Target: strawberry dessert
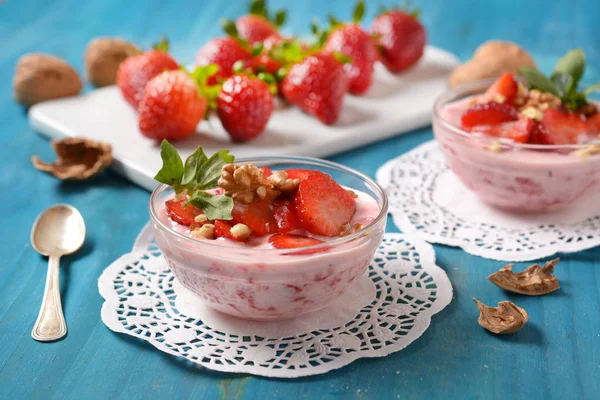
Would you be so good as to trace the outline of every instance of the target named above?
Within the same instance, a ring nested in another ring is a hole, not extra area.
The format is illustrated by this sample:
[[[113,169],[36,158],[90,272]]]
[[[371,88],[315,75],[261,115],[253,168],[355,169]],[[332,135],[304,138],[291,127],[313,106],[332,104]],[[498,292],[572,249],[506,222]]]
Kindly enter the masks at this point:
[[[441,143],[448,165],[467,187],[476,193],[484,202],[505,210],[524,212],[543,212],[564,208],[578,200],[600,192],[600,114],[597,103],[587,99],[587,95],[600,87],[595,85],[585,90],[579,90],[578,83],[584,72],[585,58],[582,50],[573,50],[559,60],[552,75],[547,77],[533,67],[520,68],[525,79],[517,79],[509,73],[502,75],[489,86],[489,82],[477,82],[452,90],[441,96],[435,106],[434,131],[437,140]]]
[[[226,150],[207,157],[200,147],[183,162],[173,147],[164,140],[162,148],[163,167],[155,177],[162,184],[153,194],[150,203],[155,239],[176,278],[185,287],[200,297],[208,306],[234,316],[262,320],[290,318],[322,308],[341,295],[367,268],[384,234],[387,203],[382,190],[376,183],[359,173],[323,160],[293,158],[285,159],[269,158],[234,162],[234,158]],[[335,179],[341,180],[345,186],[338,184]]]

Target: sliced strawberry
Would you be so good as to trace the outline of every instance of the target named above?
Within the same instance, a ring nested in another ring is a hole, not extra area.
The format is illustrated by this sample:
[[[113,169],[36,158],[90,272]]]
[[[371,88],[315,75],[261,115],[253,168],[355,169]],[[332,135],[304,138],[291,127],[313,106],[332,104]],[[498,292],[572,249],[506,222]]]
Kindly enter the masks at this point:
[[[262,236],[271,233],[277,232],[277,223],[269,204],[265,201],[257,201],[246,205],[236,203],[232,212],[233,220],[238,223],[242,223],[248,226],[256,236]]]
[[[518,85],[511,73],[506,73],[501,76],[492,84],[481,98],[481,103],[486,103],[499,100],[498,97],[500,96],[504,99],[504,103],[508,104],[512,104],[518,92]]]
[[[295,230],[302,228],[301,223],[296,214],[295,206],[293,202],[289,200],[277,200],[273,205],[273,213],[280,233],[288,233]]]
[[[236,223],[232,221],[220,220],[215,220],[214,223],[213,233],[216,238],[222,237],[223,238],[235,241],[243,242],[247,240],[242,240],[231,233],[231,229]]]
[[[526,143],[531,141],[531,137],[537,124],[534,120],[524,117],[523,117],[516,121],[507,122],[495,125],[485,125],[477,126],[471,129],[470,132],[483,134],[487,136],[510,139],[516,142]]]
[[[272,175],[273,172],[272,172],[271,168],[267,166],[264,166],[259,169],[263,172],[264,177],[268,177]]]
[[[316,170],[298,169],[289,169],[284,171],[288,174],[288,178],[293,179],[305,180],[306,179],[310,176],[316,174],[325,174],[320,171]]]
[[[169,213],[169,217],[174,221],[182,225],[189,226],[195,222],[194,219],[196,216],[202,213],[202,210],[190,204],[184,206],[184,200],[180,201],[170,200],[165,202],[166,207]]]
[[[286,249],[306,247],[316,245],[323,243],[322,241],[312,238],[304,236],[291,234],[276,234],[269,237],[269,242],[274,248],[279,249]],[[319,252],[326,251],[330,248],[322,248],[324,249],[312,250],[308,250],[296,252],[293,254],[313,254]]]
[[[294,203],[298,215],[303,227],[313,234],[332,237],[339,235],[355,213],[356,207],[355,201],[348,192],[333,180],[330,176],[321,173],[311,175],[300,183],[299,187],[294,197]]]
[[[586,122],[587,129],[589,134],[600,134],[600,112],[597,112],[592,115],[589,116]]]
[[[471,127],[481,125],[494,125],[506,122],[514,121],[518,120],[519,116],[517,110],[511,105],[499,103],[492,101],[487,103],[477,104],[468,109],[463,115],[461,120],[464,127]]]
[[[549,136],[548,133],[542,124],[536,121],[534,128],[533,128],[529,139],[529,143],[534,144],[552,144],[552,140]]]
[[[565,144],[574,144],[579,142],[582,135],[585,135],[588,129],[586,122],[581,116],[580,114],[571,113],[554,109],[549,109],[544,112],[544,117],[541,124],[547,133],[549,144],[554,144],[558,145]]]

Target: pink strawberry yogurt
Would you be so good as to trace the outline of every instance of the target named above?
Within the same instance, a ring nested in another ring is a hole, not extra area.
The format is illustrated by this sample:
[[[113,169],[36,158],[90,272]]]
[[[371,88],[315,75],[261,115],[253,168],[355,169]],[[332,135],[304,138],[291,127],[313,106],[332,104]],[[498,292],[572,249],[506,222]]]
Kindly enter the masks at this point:
[[[188,228],[171,221],[163,203],[174,195],[169,187],[162,185],[155,190],[150,201],[152,224],[156,242],[175,277],[182,285],[197,295],[200,301],[217,310],[238,317],[257,320],[273,320],[290,318],[323,308],[340,295],[359,277],[365,272],[384,235],[387,210],[387,201],[381,188],[374,182],[362,174],[348,169],[346,173],[354,175],[353,185],[349,185],[357,194],[355,213],[351,223],[359,223],[365,225],[363,229],[344,237],[327,238],[313,235],[303,231],[291,232],[316,238],[326,243],[314,246],[290,249],[274,249],[268,242],[269,235],[251,239],[247,243],[236,242],[222,238],[210,240],[192,238]],[[328,166],[333,163],[315,160]]]
[[[481,81],[448,91],[439,98],[434,108],[433,130],[436,138],[442,147],[449,168],[457,175],[464,185],[474,192],[482,201],[492,206],[510,211],[521,212],[545,212],[564,208],[583,198],[591,196],[600,191],[600,156],[597,151],[597,144],[550,145],[526,144],[466,132],[461,129],[461,117],[470,105],[473,97],[464,97],[484,90],[493,81]]]

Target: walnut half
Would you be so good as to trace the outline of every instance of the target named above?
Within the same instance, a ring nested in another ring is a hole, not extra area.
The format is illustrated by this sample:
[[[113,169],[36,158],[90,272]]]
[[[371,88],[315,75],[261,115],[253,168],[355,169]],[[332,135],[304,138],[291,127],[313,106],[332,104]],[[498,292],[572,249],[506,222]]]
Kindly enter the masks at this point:
[[[96,175],[112,163],[112,151],[111,146],[107,143],[81,138],[70,138],[61,140],[53,140],[51,144],[59,159],[53,163],[47,163],[43,162],[36,156],[32,156],[32,162],[35,168],[42,171],[47,172],[62,180],[84,180],[92,177]]]
[[[521,294],[534,296],[547,294],[560,288],[558,279],[552,274],[560,259],[558,258],[547,262],[543,268],[536,264],[532,265],[520,273],[516,273],[512,271],[513,264],[507,265],[497,272],[487,277],[491,282],[505,290]]]
[[[256,166],[252,164],[234,165],[236,164],[228,164],[222,167],[220,177],[217,185],[225,190],[225,195],[230,196],[241,203],[248,204],[256,200],[265,200],[271,203],[280,195],[280,191],[276,189],[270,181],[265,178],[263,172]]]
[[[480,315],[478,321],[479,325],[491,332],[497,334],[508,334],[517,332],[523,327],[528,320],[528,315],[525,310],[508,301],[502,301],[498,303],[498,307],[490,307],[473,298],[480,312]]]

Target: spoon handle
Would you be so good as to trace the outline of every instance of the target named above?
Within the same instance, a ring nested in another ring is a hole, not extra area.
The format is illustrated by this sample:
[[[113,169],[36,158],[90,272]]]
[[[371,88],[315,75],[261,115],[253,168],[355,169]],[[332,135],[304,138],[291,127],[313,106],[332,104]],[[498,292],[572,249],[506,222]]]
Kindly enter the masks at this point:
[[[67,329],[63,313],[60,295],[59,274],[59,263],[60,257],[51,255],[48,262],[48,269],[45,290],[41,307],[39,314],[32,331],[32,338],[38,341],[51,341],[59,339],[66,335]]]

